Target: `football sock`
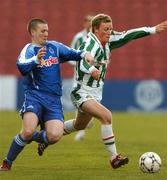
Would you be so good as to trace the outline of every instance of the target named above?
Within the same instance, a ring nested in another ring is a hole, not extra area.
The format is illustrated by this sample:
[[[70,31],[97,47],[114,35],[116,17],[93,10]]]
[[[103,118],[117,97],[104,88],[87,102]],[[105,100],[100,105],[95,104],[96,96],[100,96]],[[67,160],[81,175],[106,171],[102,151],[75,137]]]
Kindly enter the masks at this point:
[[[23,149],[27,143],[27,141],[26,141],[22,138],[20,134],[16,135],[12,142],[6,158],[5,158],[7,162],[11,165],[12,163]]]
[[[67,120],[69,121],[65,121],[64,124],[64,135],[69,134],[73,132],[78,131],[74,128],[74,124],[75,120]]]
[[[36,133],[35,131],[30,140],[31,141],[35,141],[39,143],[42,143],[49,144],[48,139],[46,135],[46,131],[44,130],[43,130],[39,132],[36,131]]]
[[[115,139],[112,128],[112,125],[102,125],[101,128],[101,133],[103,142],[105,145],[110,154],[111,159],[113,159],[117,154],[116,146],[115,143]]]

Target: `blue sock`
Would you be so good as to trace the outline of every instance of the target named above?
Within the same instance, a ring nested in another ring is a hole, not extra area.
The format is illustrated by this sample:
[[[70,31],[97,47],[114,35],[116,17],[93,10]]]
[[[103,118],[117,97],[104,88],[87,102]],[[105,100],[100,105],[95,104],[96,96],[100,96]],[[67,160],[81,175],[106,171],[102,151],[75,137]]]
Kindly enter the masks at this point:
[[[20,135],[21,134],[19,134],[14,137],[16,138],[14,138],[9,150],[6,158],[5,158],[7,162],[11,165],[12,163],[23,149],[27,143]]]
[[[44,130],[43,130],[39,132],[36,131],[33,135],[29,141],[36,141],[36,142],[48,144],[48,140],[46,135],[46,131]]]

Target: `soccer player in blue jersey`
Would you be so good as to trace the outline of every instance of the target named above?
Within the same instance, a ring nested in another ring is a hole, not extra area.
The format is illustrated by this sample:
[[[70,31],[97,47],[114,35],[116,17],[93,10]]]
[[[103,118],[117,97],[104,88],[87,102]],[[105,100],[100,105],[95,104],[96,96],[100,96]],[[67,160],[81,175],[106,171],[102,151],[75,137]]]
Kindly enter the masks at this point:
[[[17,61],[17,65],[19,70],[24,77],[24,89],[25,97],[21,113],[23,119],[22,124],[22,129],[20,133],[15,136],[12,142],[6,157],[1,166],[0,167],[0,171],[6,171],[10,170],[13,162],[24,148],[27,143],[34,141],[44,144],[46,146],[50,144],[53,144],[59,141],[63,135],[64,125],[63,121],[64,121],[61,101],[60,99],[62,95],[62,85],[60,73],[60,63],[62,63],[71,60],[79,61],[83,64],[83,68],[87,69],[94,78],[98,78],[98,70],[94,67],[89,68],[87,65],[93,62],[93,57],[88,53],[84,51],[75,50],[70,48],[66,46],[61,43],[54,41],[48,41],[48,24],[45,20],[41,19],[32,19],[28,24],[28,31],[31,37],[31,43],[27,44],[23,49],[20,54]],[[44,124],[45,128],[39,132],[36,131],[38,124]]]

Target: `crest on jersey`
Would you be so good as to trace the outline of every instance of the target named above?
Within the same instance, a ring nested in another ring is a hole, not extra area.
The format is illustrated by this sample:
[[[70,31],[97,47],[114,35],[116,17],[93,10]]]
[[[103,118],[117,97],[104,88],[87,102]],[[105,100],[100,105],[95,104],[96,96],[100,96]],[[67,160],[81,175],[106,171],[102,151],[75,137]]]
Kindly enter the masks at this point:
[[[48,49],[51,54],[54,54],[54,50],[50,47]]]
[[[87,95],[86,98],[87,99],[91,99],[94,98],[90,95]]]

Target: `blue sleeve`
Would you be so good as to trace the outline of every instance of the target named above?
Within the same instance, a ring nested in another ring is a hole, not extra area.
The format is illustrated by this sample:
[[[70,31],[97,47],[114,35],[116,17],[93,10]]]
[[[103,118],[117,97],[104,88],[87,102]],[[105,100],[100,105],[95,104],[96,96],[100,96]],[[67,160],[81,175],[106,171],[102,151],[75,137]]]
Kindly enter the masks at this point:
[[[85,52],[80,50],[76,50],[68,47],[61,43],[57,43],[56,45],[58,49],[59,59],[61,64],[62,63],[68,61],[77,61],[81,60],[84,56]]]
[[[28,46],[30,45],[26,45],[21,52],[18,58],[17,63],[16,63],[18,68],[22,75],[26,75],[31,72],[33,68],[37,66],[38,62],[37,59],[37,55],[36,57],[35,53],[31,47]]]

